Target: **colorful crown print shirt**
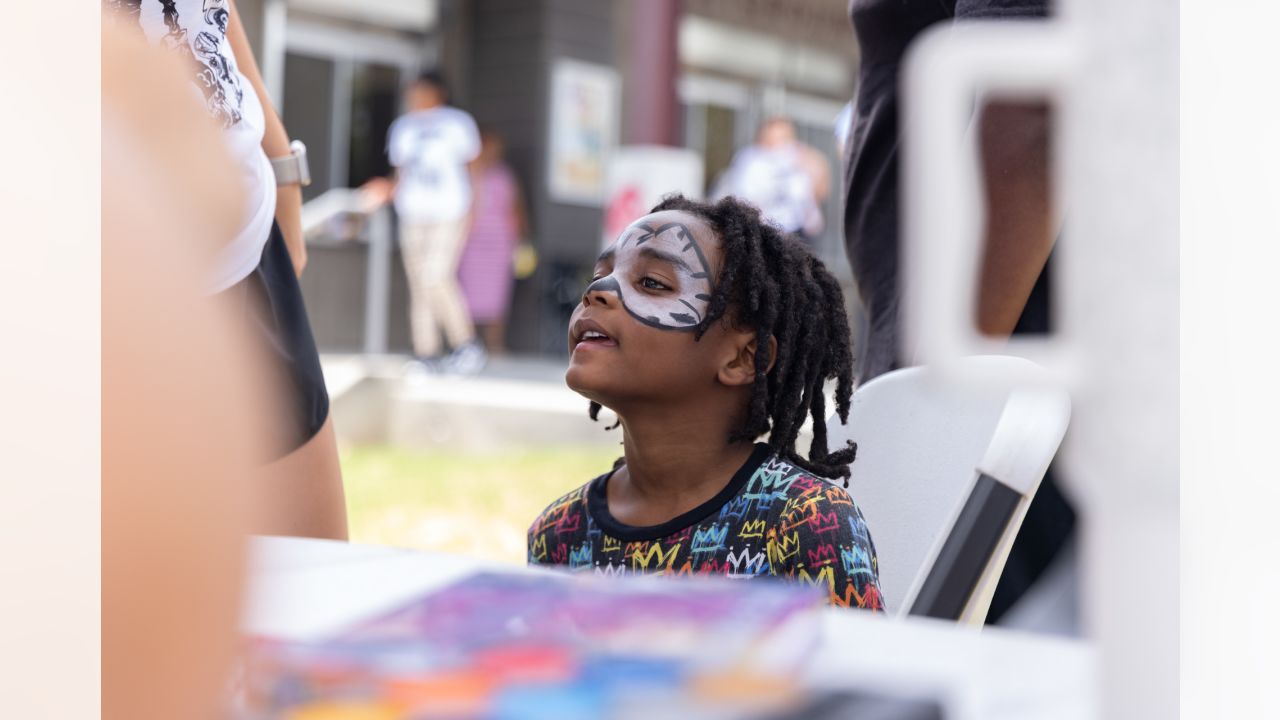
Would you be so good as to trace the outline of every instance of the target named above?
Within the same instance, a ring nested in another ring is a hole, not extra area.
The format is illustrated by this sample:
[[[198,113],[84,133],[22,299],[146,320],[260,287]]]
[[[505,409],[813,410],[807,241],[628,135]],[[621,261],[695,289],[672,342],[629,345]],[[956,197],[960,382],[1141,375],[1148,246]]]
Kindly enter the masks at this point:
[[[828,591],[830,605],[883,610],[875,548],[861,512],[843,488],[781,459],[764,444],[758,444],[750,457],[721,492],[704,504],[659,526],[640,527],[622,524],[609,513],[605,492],[612,471],[554,501],[535,521],[528,532],[528,562],[532,565],[566,566],[573,571],[610,576],[641,574],[673,575],[721,575],[737,579],[776,578],[815,585]]]

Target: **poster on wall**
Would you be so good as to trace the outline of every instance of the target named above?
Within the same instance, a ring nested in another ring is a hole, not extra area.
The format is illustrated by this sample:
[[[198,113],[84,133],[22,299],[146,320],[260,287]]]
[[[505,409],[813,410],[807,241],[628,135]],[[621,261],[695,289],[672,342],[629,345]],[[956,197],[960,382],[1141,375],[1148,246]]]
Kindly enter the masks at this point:
[[[647,145],[629,145],[617,148],[610,158],[606,178],[605,214],[603,229],[602,247],[606,247],[613,242],[625,227],[646,213],[668,193],[679,192],[691,199],[701,199],[703,195],[704,175],[702,156],[690,149]]]
[[[552,201],[598,207],[603,203],[605,176],[609,157],[616,141],[619,111],[619,80],[616,71],[607,66],[560,58],[554,64],[551,77],[550,130],[548,164],[548,187]]]

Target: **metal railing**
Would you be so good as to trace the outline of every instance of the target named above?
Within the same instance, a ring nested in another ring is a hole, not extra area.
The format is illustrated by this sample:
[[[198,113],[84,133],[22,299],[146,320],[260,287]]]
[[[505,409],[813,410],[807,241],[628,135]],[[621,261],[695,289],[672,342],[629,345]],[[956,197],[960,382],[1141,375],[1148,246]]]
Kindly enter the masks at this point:
[[[365,291],[363,352],[367,355],[386,354],[388,345],[388,336],[392,243],[391,209],[385,205],[372,206],[358,189],[334,188],[303,205],[301,222],[304,236],[309,244],[322,242],[333,237],[332,229],[335,222],[341,219],[359,218],[363,220],[364,231],[338,242],[363,242],[368,244]]]

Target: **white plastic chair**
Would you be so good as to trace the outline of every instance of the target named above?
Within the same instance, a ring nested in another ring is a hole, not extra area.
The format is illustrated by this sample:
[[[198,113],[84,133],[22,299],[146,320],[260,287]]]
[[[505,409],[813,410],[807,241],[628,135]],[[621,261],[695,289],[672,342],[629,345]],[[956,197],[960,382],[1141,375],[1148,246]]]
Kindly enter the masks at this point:
[[[984,620],[996,585],[1027,508],[1064,435],[1070,415],[1069,396],[1040,377],[1045,372],[1025,359],[1003,356],[965,358],[949,381],[923,367],[902,369],[882,375],[855,390],[847,426],[833,416],[828,422],[829,447],[839,447],[847,438],[859,443],[849,489],[865,516],[877,552],[882,593],[891,615],[927,615],[980,625]],[[964,375],[1008,378],[1008,383],[965,385]]]

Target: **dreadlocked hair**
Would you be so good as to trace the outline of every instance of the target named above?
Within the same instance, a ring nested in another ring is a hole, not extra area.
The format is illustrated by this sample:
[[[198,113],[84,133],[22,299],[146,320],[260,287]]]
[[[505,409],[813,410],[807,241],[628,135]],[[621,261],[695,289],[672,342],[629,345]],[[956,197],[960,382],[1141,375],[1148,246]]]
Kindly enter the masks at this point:
[[[834,379],[836,411],[842,422],[847,422],[852,390],[852,344],[841,287],[825,266],[801,242],[764,221],[755,207],[730,196],[713,203],[696,202],[678,194],[665,197],[651,212],[674,210],[690,213],[707,223],[722,242],[723,265],[714,287],[708,309],[694,333],[698,341],[713,323],[725,318],[741,329],[754,328],[756,339],[755,376],[745,425],[730,435],[729,442],[753,441],[767,432],[770,449],[786,461],[824,478],[844,478],[846,488],[858,446],[851,441],[836,451],[827,450],[825,382]],[[806,416],[812,417],[813,438],[806,459],[794,447]],[[770,337],[776,338],[777,349],[773,367],[769,369]],[[590,418],[597,420],[601,406],[593,401],[589,408]]]

